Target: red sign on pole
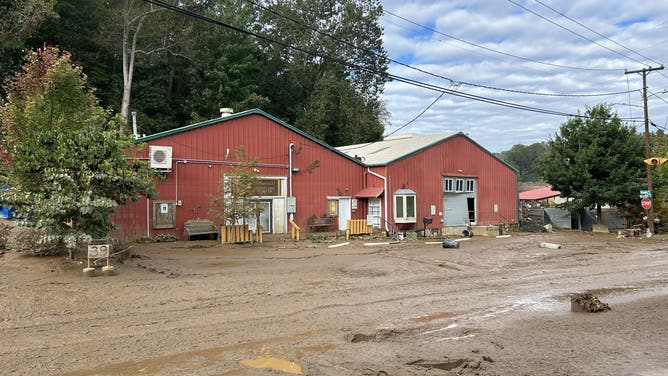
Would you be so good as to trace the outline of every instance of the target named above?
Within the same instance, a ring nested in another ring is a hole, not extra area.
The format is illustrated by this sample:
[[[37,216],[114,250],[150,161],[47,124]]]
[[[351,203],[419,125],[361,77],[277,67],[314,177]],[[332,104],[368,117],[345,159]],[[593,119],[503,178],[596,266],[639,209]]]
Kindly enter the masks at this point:
[[[641,204],[642,208],[646,209],[646,210],[651,208],[652,206],[652,202],[650,198],[642,198],[641,200]]]

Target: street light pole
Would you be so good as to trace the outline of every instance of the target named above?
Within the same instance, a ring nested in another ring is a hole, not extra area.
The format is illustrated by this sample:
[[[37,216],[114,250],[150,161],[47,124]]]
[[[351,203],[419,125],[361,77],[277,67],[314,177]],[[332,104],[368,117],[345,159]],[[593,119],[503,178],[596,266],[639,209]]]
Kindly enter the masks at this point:
[[[651,151],[650,149],[649,124],[647,90],[647,84],[646,77],[649,72],[656,70],[662,70],[664,69],[663,65],[656,67],[652,67],[631,71],[626,70],[624,74],[638,73],[642,73],[643,83],[643,91],[644,113],[644,128],[645,150],[645,158],[650,158]],[[654,212],[653,205],[649,207],[647,216],[648,228],[651,234],[654,234]],[[647,182],[647,187],[652,197],[653,197],[652,177],[651,166],[647,164],[646,166]]]

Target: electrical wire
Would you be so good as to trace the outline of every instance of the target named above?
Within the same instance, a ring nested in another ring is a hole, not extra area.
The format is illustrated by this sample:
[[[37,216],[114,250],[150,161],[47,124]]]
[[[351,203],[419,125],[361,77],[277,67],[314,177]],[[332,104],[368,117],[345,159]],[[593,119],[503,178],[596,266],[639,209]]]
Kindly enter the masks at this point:
[[[501,51],[471,42],[463,39],[440,31],[418,23],[389,11],[385,10],[383,12],[388,15],[398,18],[406,22],[422,28],[436,34],[438,34],[449,38],[487,51],[522,60],[538,64],[559,68],[588,71],[601,71],[610,72],[614,71],[619,72],[623,69],[603,68],[589,68],[569,66],[546,62],[517,55]]]
[[[637,51],[627,47],[587,26],[584,24],[572,18],[552,7],[539,0],[533,0],[543,6],[549,9],[559,15],[575,23],[599,36],[630,52],[631,52],[647,60],[655,63],[660,65],[664,65],[663,64],[651,58],[644,55]]]
[[[642,65],[648,65],[641,61],[629,56],[623,54],[606,46],[595,41],[560,24],[516,2],[512,0],[506,0],[509,2],[521,8],[554,25],[575,35],[579,37],[597,45],[609,51],[614,53],[627,59],[632,60]]]
[[[418,119],[425,113],[437,102],[446,94],[442,93],[433,101],[422,111],[412,119],[395,130],[383,136],[383,139],[388,137],[392,135],[411,124]],[[361,144],[355,147],[346,147],[346,152],[353,150],[362,148],[367,147],[376,143],[383,141],[382,140],[375,141]]]
[[[416,67],[410,65],[385,56],[381,56],[398,65],[426,74],[431,76],[449,81],[453,85],[457,84],[464,85],[491,90],[508,92],[520,94],[556,97],[587,97],[610,96],[618,95],[627,93],[628,91],[604,93],[577,94],[555,93],[534,92],[514,89],[502,88],[457,80]],[[328,37],[337,42],[342,43],[350,47],[378,56],[378,52],[359,47],[347,41],[342,40],[329,33],[319,30],[318,28],[307,25],[291,17],[280,13],[270,8],[260,4],[254,0],[245,0],[249,3],[274,15],[288,20],[303,28],[307,29]]]
[[[655,93],[649,90],[647,90],[648,92],[662,101],[667,104],[668,104],[668,101],[665,99],[659,96],[658,94],[662,94],[666,93],[665,91],[660,93]]]
[[[412,119],[395,130],[391,132],[384,136],[385,137],[386,137],[390,136],[403,129],[414,122],[418,119],[425,113],[445,95],[445,92],[443,92],[432,102],[422,111]]]
[[[367,72],[372,74],[381,75],[396,81],[406,83],[414,86],[444,93],[459,97],[510,108],[532,112],[568,117],[587,118],[594,118],[590,116],[559,111],[524,105],[492,98],[457,91],[447,88],[380,71],[359,65],[346,62],[334,57],[310,51],[290,44],[286,42],[273,39],[264,35],[235,26],[165,2],[161,0],[144,0],[144,1],[166,9],[174,11],[190,17],[214,24],[248,35],[250,35],[264,41],[275,44],[316,57],[322,58],[347,67],[351,67],[361,71]],[[621,120],[632,122],[638,122],[637,118],[622,119]]]

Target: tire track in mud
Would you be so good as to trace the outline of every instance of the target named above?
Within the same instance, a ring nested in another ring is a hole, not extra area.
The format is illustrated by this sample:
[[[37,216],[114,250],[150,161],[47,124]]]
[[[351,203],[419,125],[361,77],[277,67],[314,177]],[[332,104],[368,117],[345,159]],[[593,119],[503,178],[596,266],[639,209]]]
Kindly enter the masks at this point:
[[[642,252],[627,254],[622,258],[608,258],[611,252],[593,253],[594,262],[599,262],[601,270],[594,270],[576,260],[583,254],[566,254],[547,260],[534,259],[526,263],[520,251],[510,267],[496,268],[492,265],[460,271],[445,270],[441,273],[430,273],[425,269],[413,274],[407,271],[399,273],[400,281],[394,274],[372,275],[363,274],[369,269],[349,267],[363,271],[341,280],[335,269],[323,276],[337,283],[311,286],[301,280],[277,287],[271,291],[238,294],[221,290],[210,295],[183,296],[185,292],[210,284],[226,285],[241,274],[237,272],[221,279],[222,273],[209,274],[206,281],[194,286],[175,280],[157,279],[145,280],[124,283],[134,290],[152,289],[143,296],[149,297],[157,291],[166,291],[182,298],[154,300],[144,303],[125,298],[113,311],[99,312],[90,307],[74,313],[67,320],[29,325],[22,328],[0,327],[0,334],[10,330],[22,349],[51,361],[69,353],[76,359],[70,364],[59,362],[59,370],[71,369],[86,360],[74,355],[92,348],[94,354],[103,355],[103,351],[94,345],[102,340],[115,349],[129,346],[148,348],[125,356],[129,358],[157,356],[164,352],[191,346],[213,348],[223,342],[232,343],[239,340],[240,331],[247,338],[260,338],[258,341],[241,341],[248,344],[272,343],[283,334],[288,337],[299,329],[320,327],[324,340],[341,343],[347,333],[369,331],[373,334],[379,326],[395,326],[395,337],[411,337],[412,331],[438,326],[447,317],[421,324],[414,323],[411,318],[452,308],[452,303],[444,300],[457,298],[459,309],[455,315],[464,316],[496,307],[507,301],[506,297],[497,295],[509,291],[531,294],[541,290],[551,283],[555,283],[554,291],[571,289],[575,286],[595,285],[599,282],[618,280],[618,274],[627,273],[625,280],[641,280],[643,275],[628,274],[634,270],[656,275],[655,281],[665,280],[666,259],[657,260],[656,253]],[[82,326],[101,334],[100,338],[81,336]],[[19,361],[19,347],[0,354]],[[444,260],[427,259],[423,261],[403,260],[428,266],[433,262],[451,262]],[[54,339],[51,344],[29,342],[45,336]],[[260,288],[272,287],[272,280],[259,283]],[[98,326],[106,319],[114,319],[107,328]],[[397,306],[408,307],[408,316],[404,310],[396,310]],[[242,281],[241,285],[251,289],[248,281]],[[375,281],[378,285],[369,286],[368,281]],[[355,310],[356,316],[351,319],[350,312]],[[112,295],[121,300],[122,293]],[[547,269],[543,262],[551,263]],[[122,356],[113,362],[123,361]],[[64,333],[64,340],[57,340]]]

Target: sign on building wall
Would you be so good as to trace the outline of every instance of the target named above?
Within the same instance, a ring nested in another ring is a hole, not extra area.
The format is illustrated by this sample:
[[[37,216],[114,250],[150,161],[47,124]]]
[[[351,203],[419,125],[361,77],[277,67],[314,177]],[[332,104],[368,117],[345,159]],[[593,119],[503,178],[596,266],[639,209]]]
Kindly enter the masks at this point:
[[[255,190],[254,194],[257,196],[281,196],[281,179],[261,179],[258,183]]]
[[[171,200],[169,201],[154,201],[153,210],[153,228],[157,229],[176,228],[176,222],[175,207],[176,205],[175,201]]]

